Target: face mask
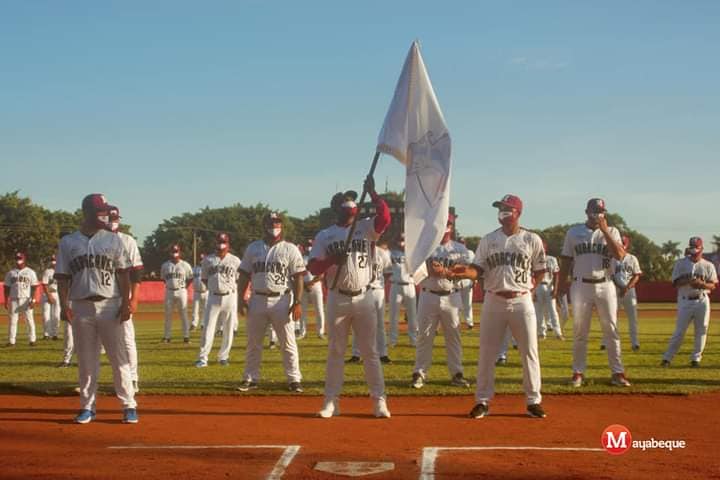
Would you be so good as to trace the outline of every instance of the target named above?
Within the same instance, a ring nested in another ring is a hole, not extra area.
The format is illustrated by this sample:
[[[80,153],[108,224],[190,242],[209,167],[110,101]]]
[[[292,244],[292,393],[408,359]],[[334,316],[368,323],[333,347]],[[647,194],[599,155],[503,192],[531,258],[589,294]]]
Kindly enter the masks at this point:
[[[502,223],[505,219],[510,218],[512,217],[513,213],[514,212],[508,211],[499,211],[498,214],[498,220]]]
[[[52,267],[55,267],[56,265],[56,261],[52,261],[51,264]]]
[[[282,229],[283,228],[277,227],[272,227],[274,228],[269,228],[266,230],[268,234],[272,236],[272,238],[277,238],[280,236]]]
[[[399,242],[398,245],[400,248],[404,248],[405,246],[405,242]]]
[[[692,249],[688,249],[688,252],[689,256],[693,256],[693,257],[700,253],[700,250],[696,248],[690,248]]]
[[[119,222],[112,222],[108,225],[110,225],[110,231],[113,232],[117,232],[119,229]]]
[[[341,205],[341,211],[340,209],[339,219],[341,223],[345,223],[351,218],[357,215],[357,205],[354,201],[348,200]]]
[[[228,249],[228,244],[226,243],[219,243],[221,244],[217,244],[217,250],[222,252]]]
[[[173,251],[172,256],[174,259],[178,259],[180,256],[179,252],[174,252]]]
[[[26,263],[22,260],[18,260],[17,262],[16,260],[16,266],[21,269],[24,265]]]

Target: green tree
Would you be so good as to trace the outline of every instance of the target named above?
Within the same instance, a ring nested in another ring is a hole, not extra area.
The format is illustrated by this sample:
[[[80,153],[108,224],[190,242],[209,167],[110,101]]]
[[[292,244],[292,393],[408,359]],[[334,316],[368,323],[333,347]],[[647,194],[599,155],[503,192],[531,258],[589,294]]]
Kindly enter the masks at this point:
[[[661,245],[660,249],[660,253],[665,257],[671,260],[677,259],[683,252],[678,248],[681,242],[667,241]]]
[[[714,245],[715,251],[716,253],[720,254],[720,235],[713,235],[712,240],[712,244]]]

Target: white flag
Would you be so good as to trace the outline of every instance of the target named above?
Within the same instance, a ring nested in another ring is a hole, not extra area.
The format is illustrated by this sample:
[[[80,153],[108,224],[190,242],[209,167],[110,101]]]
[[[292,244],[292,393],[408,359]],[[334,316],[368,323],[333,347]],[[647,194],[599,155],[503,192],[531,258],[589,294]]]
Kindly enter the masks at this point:
[[[416,41],[411,46],[395,90],[394,96],[378,139],[377,151],[391,155],[406,166],[405,230],[406,258],[408,270],[422,276],[424,262],[439,244],[446,228],[448,218],[449,200],[451,141],[443,115],[433,89]]]

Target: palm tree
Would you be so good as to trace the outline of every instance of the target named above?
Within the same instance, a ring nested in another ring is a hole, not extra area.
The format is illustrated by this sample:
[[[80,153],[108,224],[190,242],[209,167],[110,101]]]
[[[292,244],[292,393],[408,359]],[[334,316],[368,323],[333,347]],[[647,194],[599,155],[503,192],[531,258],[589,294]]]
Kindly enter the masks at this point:
[[[661,245],[660,249],[663,256],[669,259],[675,259],[679,257],[682,253],[679,248],[680,242],[667,241]]]

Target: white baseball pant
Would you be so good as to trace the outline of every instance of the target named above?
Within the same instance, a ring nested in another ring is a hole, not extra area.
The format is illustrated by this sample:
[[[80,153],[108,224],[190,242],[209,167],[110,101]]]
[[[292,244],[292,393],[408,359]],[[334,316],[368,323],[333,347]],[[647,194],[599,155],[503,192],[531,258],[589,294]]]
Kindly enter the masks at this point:
[[[587,356],[588,342],[593,306],[597,308],[599,318],[603,334],[607,341],[607,353],[609,366],[612,373],[623,373],[624,369],[622,365],[620,339],[617,327],[617,301],[615,285],[609,281],[595,284],[591,283],[585,283],[580,280],[575,280],[572,285],[570,291],[571,300],[573,307],[573,331],[574,335],[573,352],[573,373],[584,373],[587,367]]]
[[[165,294],[165,311],[164,334],[164,339],[170,339],[172,334],[172,319],[173,309],[177,306],[181,320],[183,338],[189,337],[189,324],[187,310],[187,289],[183,288],[180,288],[176,290],[166,289]]]
[[[41,302],[42,306],[43,324],[43,332],[45,337],[57,337],[58,335],[60,320],[60,309],[59,296],[57,292],[49,292],[43,294]],[[54,301],[52,304],[47,300],[49,295]]]
[[[562,295],[557,298],[556,303],[558,307],[559,311],[560,323],[561,329],[564,329],[566,323],[569,318],[569,314],[568,295]]]
[[[506,329],[504,337],[503,336],[501,347],[497,357],[499,359],[507,359],[507,356],[510,343],[515,347],[517,347],[517,342],[513,336],[509,326]]]
[[[447,365],[451,378],[458,373],[463,373],[459,312],[462,302],[458,292],[442,296],[423,290],[420,294],[418,309],[418,331],[416,351],[416,358],[413,373],[419,373],[426,380],[432,361],[432,354],[434,339],[437,332],[438,325],[442,325],[447,357]]]
[[[474,325],[473,313],[472,304],[473,290],[472,286],[468,287],[460,288],[460,293],[462,301],[462,312],[463,318],[465,322],[468,327],[473,327]]]
[[[541,403],[541,375],[538,350],[537,329],[537,323],[534,307],[530,293],[511,299],[507,299],[488,292],[485,296],[479,327],[479,351],[476,390],[475,395],[476,403],[487,403],[494,397],[495,373],[495,363],[499,353],[501,343],[506,337],[506,329],[510,330],[517,343],[523,369],[523,387],[528,405]]]
[[[404,307],[408,320],[407,328],[410,345],[415,346],[417,342],[417,333],[418,329],[417,320],[417,305],[415,285],[410,284],[404,285],[405,284],[392,283],[390,290],[390,307],[389,344],[394,347],[398,342],[399,332],[399,323],[400,305]]]
[[[669,341],[668,349],[663,355],[663,359],[669,362],[674,358],[680,348],[687,330],[691,322],[694,324],[694,342],[693,351],[690,358],[693,361],[701,362],[707,338],[707,334],[710,318],[710,302],[708,296],[704,294],[703,298],[697,300],[681,299],[678,302],[678,306],[675,330]]]
[[[624,297],[618,297],[618,302],[620,306],[622,306],[628,318],[629,332],[632,346],[639,346],[638,329],[637,298],[635,289],[633,288],[628,291]],[[602,338],[601,345],[606,346],[605,337]]]
[[[96,396],[100,366],[100,348],[104,346],[113,371],[114,388],[117,396],[124,408],[135,408],[136,404],[128,355],[124,342],[125,327],[118,317],[121,303],[121,298],[112,298],[95,302],[86,300],[76,300],[72,302],[73,316],[72,325],[78,360],[78,370],[80,391],[81,409],[95,410]]]
[[[260,378],[260,370],[264,337],[268,325],[272,325],[273,329],[278,334],[279,346],[282,352],[284,370],[289,383],[294,382],[300,382],[302,378],[299,366],[299,357],[295,334],[295,322],[290,319],[289,312],[292,296],[287,294],[276,297],[270,297],[257,294],[253,294],[249,301],[247,321],[247,334],[246,363],[243,375],[243,380],[257,382]]]
[[[199,293],[194,291],[193,296],[193,309],[191,325],[196,328],[199,326],[200,322],[201,314],[201,309],[204,314],[208,297],[208,293],[207,291]]]
[[[27,326],[29,341],[32,342],[36,342],[36,332],[33,313],[33,309],[30,305],[30,297],[17,299],[14,298],[10,300],[10,306],[8,314],[9,321],[8,325],[9,331],[9,338],[8,342],[13,346],[16,342],[19,316],[23,313]]]
[[[202,334],[202,341],[198,359],[207,363],[209,354],[213,346],[217,322],[224,326],[221,346],[218,355],[218,361],[228,360],[233,341],[234,333],[232,326],[233,315],[237,316],[237,296],[235,292],[231,292],[225,295],[210,294],[206,305],[204,322],[205,328]]]
[[[70,363],[75,350],[72,323],[63,320],[63,331],[64,335],[63,344],[63,363]]]
[[[310,289],[305,291],[301,300],[302,310],[302,314],[300,322],[300,332],[304,337],[307,333],[307,329],[309,314],[309,303],[312,303],[315,313],[315,318],[317,334],[319,336],[325,335],[325,315],[323,301],[322,285],[319,283],[315,283]]]
[[[385,332],[385,293],[384,288],[380,287],[381,288],[372,288],[369,293],[373,296],[373,301],[375,309],[377,321],[376,340],[376,348],[379,356],[382,357],[388,355]],[[360,357],[360,350],[358,344],[358,338],[353,329],[352,350],[352,355],[355,356]]]
[[[560,325],[555,299],[552,296],[552,287],[546,283],[540,283],[535,290],[535,300],[534,305],[536,312],[537,324],[537,334],[543,337],[546,335],[548,328],[552,329],[557,336],[562,336],[562,329]]]
[[[336,399],[341,393],[344,381],[344,358],[349,332],[352,327],[357,338],[360,354],[364,360],[363,365],[365,377],[372,399],[385,398],[385,383],[382,368],[376,346],[376,331],[377,319],[373,297],[368,291],[351,297],[332,290],[328,294],[327,312],[328,352],[325,386],[324,392],[326,400]]]
[[[130,366],[132,380],[137,382],[139,380],[138,371],[138,356],[136,342],[134,323],[132,317],[127,321],[123,323],[123,344],[127,351],[129,364]]]

